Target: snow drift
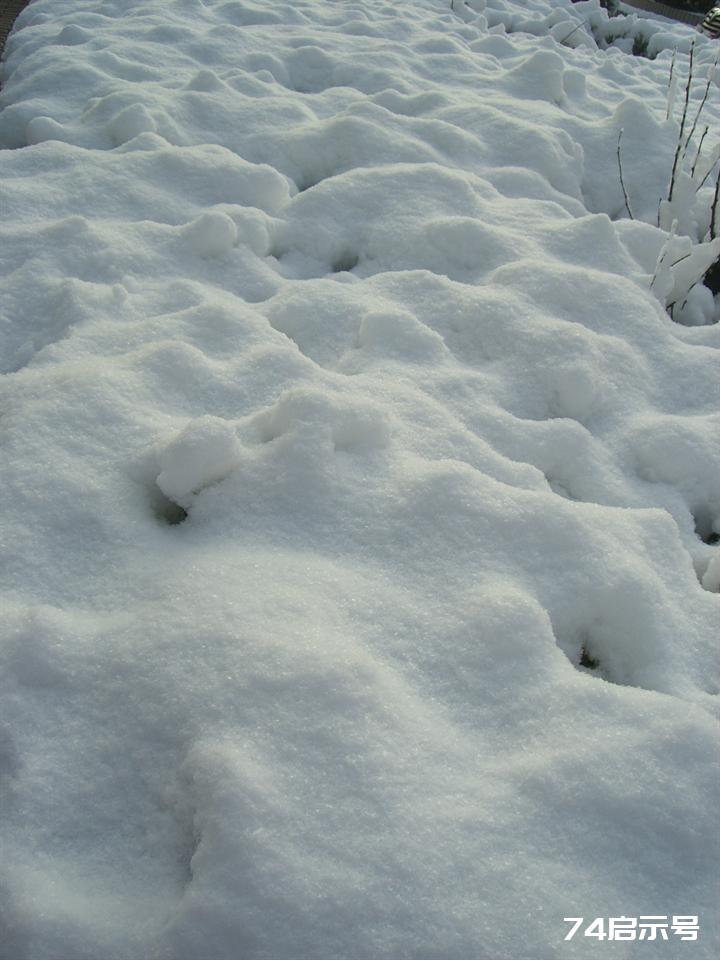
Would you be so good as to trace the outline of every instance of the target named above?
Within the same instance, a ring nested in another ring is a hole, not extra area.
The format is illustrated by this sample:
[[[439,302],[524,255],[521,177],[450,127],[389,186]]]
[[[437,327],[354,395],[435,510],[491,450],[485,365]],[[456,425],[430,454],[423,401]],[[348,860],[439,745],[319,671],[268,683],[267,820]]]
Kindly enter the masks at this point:
[[[340,958],[528,960],[634,954],[634,943],[564,942],[567,916],[699,915],[697,944],[643,943],[643,956],[715,957],[719,548],[718,311],[709,291],[699,286],[678,325],[652,279],[669,234],[654,223],[670,174],[679,123],[665,114],[672,47],[681,62],[693,33],[665,24],[652,61],[595,38],[615,30],[597,3],[381,1],[36,0],[23,12],[6,50],[0,106],[1,275],[0,328],[4,583],[0,781],[3,821],[4,960],[194,960]],[[625,181],[637,219],[626,218],[615,152],[622,127]],[[698,38],[698,76],[709,70],[715,48]],[[707,120],[717,141],[718,103],[710,101]]]

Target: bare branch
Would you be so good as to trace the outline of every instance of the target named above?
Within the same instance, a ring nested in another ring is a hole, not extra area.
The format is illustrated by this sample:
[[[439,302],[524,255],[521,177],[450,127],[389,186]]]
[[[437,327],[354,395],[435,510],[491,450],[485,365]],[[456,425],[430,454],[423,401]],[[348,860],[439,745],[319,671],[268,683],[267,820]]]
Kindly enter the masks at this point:
[[[557,42],[561,43],[559,44],[564,44],[571,36],[584,26],[588,24],[589,20],[582,21],[561,40]]]
[[[674,159],[668,195],[668,202],[672,201],[675,184],[679,166],[683,157],[683,140],[687,119],[693,76],[693,72],[695,45],[695,41],[693,40],[690,48],[688,72],[688,78],[686,87],[684,104],[677,146]]]
[[[617,158],[620,181],[623,193],[624,201],[628,215],[631,220],[635,220],[629,204],[629,199],[624,180],[621,153],[621,142],[624,128],[620,128],[618,136],[617,149]]]
[[[693,251],[691,251],[684,255],[677,260],[670,264],[670,268],[674,267],[680,263],[688,259],[693,255]]]
[[[690,285],[686,293],[682,295],[685,298],[681,306],[681,310],[686,304],[690,292],[698,283],[702,282],[705,275],[706,270],[694,281]],[[682,299],[679,295],[675,300],[665,306],[671,310]],[[672,311],[671,313],[671,319],[672,317]]]
[[[696,189],[696,192],[700,190],[704,185],[711,175],[716,166],[717,160],[712,165],[703,179]]]
[[[716,226],[717,222],[717,213],[718,201],[720,197],[720,172],[716,180],[713,202],[711,207],[710,230],[710,238],[712,242],[717,236],[717,230]]]
[[[706,124],[703,133],[700,139],[695,159],[691,169],[691,177],[695,178],[694,177],[698,162],[699,162],[703,144],[706,136],[709,131],[709,126]]]
[[[673,101],[673,84],[674,74],[677,52],[677,48],[675,48],[673,52],[669,77],[667,101],[666,116],[666,120],[669,119],[672,111]]]
[[[720,54],[718,54],[708,72],[708,76],[704,94],[685,144],[685,152],[686,152],[693,137],[700,117],[707,101],[711,85],[714,79],[718,64],[718,60]]]
[[[671,243],[675,236],[678,224],[678,220],[673,220],[670,232],[667,239],[660,250],[656,263],[655,269],[648,289],[652,289],[661,269],[664,265],[667,257],[669,255]]]

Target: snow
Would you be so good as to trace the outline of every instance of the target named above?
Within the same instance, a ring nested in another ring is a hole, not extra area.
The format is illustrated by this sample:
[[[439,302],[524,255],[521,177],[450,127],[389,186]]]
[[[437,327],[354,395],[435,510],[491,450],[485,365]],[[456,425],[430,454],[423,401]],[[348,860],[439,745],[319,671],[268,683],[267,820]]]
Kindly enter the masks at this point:
[[[220,418],[205,416],[192,421],[160,451],[158,458],[159,473],[156,482],[162,493],[178,505],[191,494],[197,493],[211,484],[223,480],[239,465],[240,449],[236,433],[232,424]]]
[[[697,280],[719,251],[707,238],[714,169],[720,120],[716,80],[702,116],[709,130],[695,180],[686,164],[673,207],[657,218],[668,191],[694,31],[636,15],[609,19],[596,0],[468,0],[352,0],[154,0],[34,0],[21,14],[5,51],[0,96],[0,420],[4,567],[0,733],[2,960],[371,960],[524,960],[681,955],[680,943],[567,941],[564,917],[700,916],[694,960],[717,956],[717,629],[720,611],[719,304]],[[718,47],[697,35],[692,119]],[[675,48],[675,107],[668,111],[669,75]],[[633,217],[628,218],[618,167],[618,149]],[[654,60],[630,55],[639,36]]]

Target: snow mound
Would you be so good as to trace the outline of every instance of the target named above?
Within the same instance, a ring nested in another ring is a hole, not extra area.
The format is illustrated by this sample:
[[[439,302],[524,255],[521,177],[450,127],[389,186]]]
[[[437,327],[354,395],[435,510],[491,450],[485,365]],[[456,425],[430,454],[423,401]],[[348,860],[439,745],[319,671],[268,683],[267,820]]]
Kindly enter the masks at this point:
[[[157,479],[157,485],[166,496],[178,503],[212,483],[222,480],[236,467],[240,459],[239,443],[232,425],[216,417],[205,416],[192,421],[160,451],[158,458],[160,469]]]
[[[220,212],[206,212],[196,219],[187,227],[185,234],[194,252],[201,256],[208,257],[217,257],[227,253],[235,244],[238,238],[238,232],[235,222],[227,214]]]

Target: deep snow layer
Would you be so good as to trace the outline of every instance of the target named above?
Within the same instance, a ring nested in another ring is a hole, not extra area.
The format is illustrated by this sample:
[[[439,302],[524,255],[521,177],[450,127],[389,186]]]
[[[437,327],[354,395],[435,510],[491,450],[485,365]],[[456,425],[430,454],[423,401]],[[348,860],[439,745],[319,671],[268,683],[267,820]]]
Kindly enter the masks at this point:
[[[235,0],[34,0],[7,46],[0,105],[1,416],[4,577],[0,745],[5,960],[335,960],[540,960],[591,956],[712,958],[717,948],[717,628],[720,621],[719,315],[710,292],[696,287],[678,325],[664,311],[675,277],[652,278],[668,234],[653,225],[668,181],[679,125],[665,116],[671,47],[685,70],[691,31],[662,25],[653,61],[629,57],[621,44],[599,52],[594,37],[618,31],[594,2],[478,0],[453,13],[444,0],[243,2]],[[698,943],[564,941],[566,916],[700,915]],[[707,231],[706,193],[679,226],[695,242]],[[621,126],[625,184],[638,221],[627,220],[615,156]],[[715,48],[698,39],[697,76],[706,76]],[[716,94],[705,112],[713,145],[720,135]]]

